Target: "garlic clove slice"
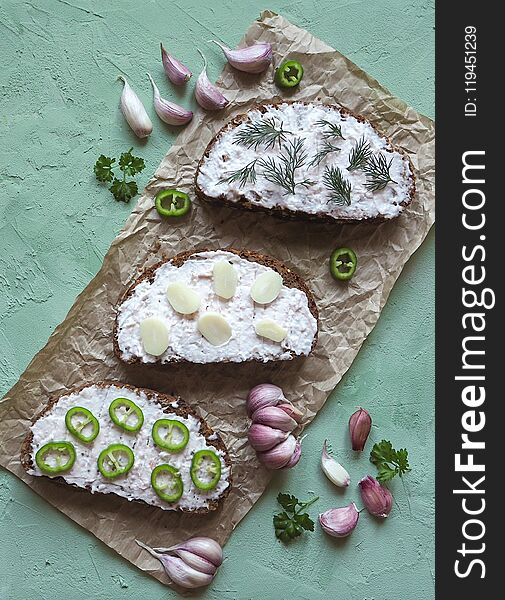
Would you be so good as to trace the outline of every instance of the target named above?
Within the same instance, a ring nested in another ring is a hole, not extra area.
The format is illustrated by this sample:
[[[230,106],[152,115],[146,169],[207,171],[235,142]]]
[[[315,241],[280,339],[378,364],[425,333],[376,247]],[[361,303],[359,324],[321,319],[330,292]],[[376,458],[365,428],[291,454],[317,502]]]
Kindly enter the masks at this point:
[[[286,338],[287,334],[287,330],[280,325],[276,322],[271,319],[264,319],[256,323],[255,328],[257,335],[278,343],[282,342]]]
[[[166,293],[169,303],[176,312],[186,315],[196,312],[200,306],[201,299],[199,295],[187,285],[181,282],[175,282],[168,285]]]
[[[213,278],[214,288],[216,295],[224,299],[229,299],[233,297],[237,288],[238,278],[235,267],[227,260],[223,260],[215,263],[213,269]]]
[[[251,287],[250,294],[254,301],[259,304],[268,304],[274,301],[278,296],[281,290],[283,282],[281,275],[273,270],[268,270],[258,276]]]
[[[140,324],[140,336],[145,352],[154,356],[160,356],[167,350],[169,343],[169,332],[167,327],[161,319],[153,318],[146,318]]]
[[[209,312],[202,315],[198,320],[197,326],[199,331],[208,342],[215,346],[221,346],[227,343],[230,339],[232,335],[232,331],[231,327],[224,317],[217,313]]]

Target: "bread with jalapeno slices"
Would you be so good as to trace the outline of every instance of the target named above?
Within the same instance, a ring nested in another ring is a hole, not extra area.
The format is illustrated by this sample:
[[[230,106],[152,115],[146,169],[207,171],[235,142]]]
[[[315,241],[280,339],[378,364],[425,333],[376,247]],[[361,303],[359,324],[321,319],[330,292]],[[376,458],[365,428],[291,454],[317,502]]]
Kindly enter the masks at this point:
[[[399,216],[411,202],[415,193],[415,177],[410,159],[402,149],[396,147],[365,118],[337,105],[295,101],[256,105],[245,114],[236,117],[222,128],[208,145],[199,163],[195,178],[196,192],[200,199],[252,210],[259,210],[283,217],[344,223],[385,221]]]
[[[206,513],[217,509],[228,494],[232,483],[230,458],[225,445],[220,436],[178,398],[121,383],[105,381],[77,388],[52,399],[35,418],[21,448],[21,464],[30,475],[50,477],[93,493],[115,494],[131,501],[143,502],[167,510],[175,510],[187,513]]]
[[[145,364],[183,362],[204,363],[290,360],[296,356],[306,356],[311,352],[317,340],[318,312],[312,293],[301,278],[280,261],[253,251],[230,249],[185,252],[164,260],[142,274],[126,291],[118,303],[113,337],[115,354],[124,362]]]

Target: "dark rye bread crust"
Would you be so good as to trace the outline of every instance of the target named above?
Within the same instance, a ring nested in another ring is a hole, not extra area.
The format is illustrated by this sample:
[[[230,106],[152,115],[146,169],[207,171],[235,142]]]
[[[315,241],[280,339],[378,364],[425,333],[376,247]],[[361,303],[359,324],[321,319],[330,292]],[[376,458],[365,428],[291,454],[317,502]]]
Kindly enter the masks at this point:
[[[176,511],[191,514],[204,514],[218,509],[229,494],[232,484],[231,460],[229,456],[227,448],[219,434],[211,429],[205,421],[179,398],[144,388],[138,388],[131,385],[113,381],[105,380],[97,383],[86,384],[52,397],[32,421],[32,425],[51,410],[61,398],[89,387],[94,386],[105,389],[111,386],[127,389],[136,393],[141,392],[145,393],[148,399],[158,403],[166,413],[174,413],[181,417],[193,416],[200,422],[201,432],[206,439],[207,444],[223,452],[225,465],[231,468],[228,480],[229,484],[219,498],[210,500],[208,507],[202,507],[192,510],[177,507]],[[21,465],[27,472],[34,467],[32,441],[33,443],[33,434],[30,428],[21,446],[20,459]],[[90,489],[67,483],[63,477],[52,477],[51,479],[59,484],[70,485],[81,490]],[[154,506],[141,499],[133,499],[133,501],[150,506]],[[112,494],[114,492],[93,492],[105,495]],[[175,408],[170,404],[176,400],[179,406]],[[216,439],[208,439],[213,435]]]
[[[250,111],[257,110],[263,113],[267,112],[268,107],[283,104],[292,104],[296,103],[306,105],[319,104],[338,111],[344,115],[351,116],[360,122],[367,123],[376,131],[378,135],[385,139],[391,147],[387,152],[398,152],[408,161],[412,176],[408,199],[398,205],[406,208],[413,200],[416,190],[414,169],[410,158],[404,150],[392,144],[390,138],[385,135],[372,123],[367,119],[342,106],[335,104],[327,104],[316,102],[278,100],[280,101],[266,102],[253,105],[247,113],[238,115],[222,127],[207,146],[198,164],[194,180],[196,196],[201,200],[220,205],[224,204],[229,207],[245,209],[250,211],[265,212],[284,219],[314,221],[338,224],[375,223],[383,222],[392,219],[381,216],[375,217],[365,217],[360,219],[343,217],[335,218],[329,215],[309,214],[305,212],[277,206],[271,208],[265,207],[252,203],[242,196],[235,201],[229,200],[223,195],[216,197],[209,196],[199,187],[198,178],[202,164],[209,155],[211,150],[220,137],[227,131],[237,126],[248,119]]]
[[[144,270],[125,291],[117,302],[116,311],[121,304],[134,293],[136,286],[143,281],[147,280],[152,283],[156,270],[165,263],[169,262],[178,267],[185,263],[188,259],[197,254],[203,252],[221,251],[233,253],[242,258],[270,267],[281,275],[284,285],[289,288],[296,288],[304,292],[307,298],[309,310],[319,324],[319,314],[313,294],[303,279],[289,268],[282,262],[272,257],[250,250],[242,250],[231,248],[206,249],[205,248],[180,253],[171,258],[165,258],[151,267]],[[122,357],[118,342],[117,330],[118,326],[118,320],[116,315],[113,330],[113,341],[114,353],[119,360],[128,364],[139,363],[148,366],[159,364],[159,360],[153,363],[144,363],[137,357],[127,360]],[[176,363],[190,363],[183,359],[170,360],[164,364]],[[316,331],[310,352],[312,352],[317,342],[318,335]]]

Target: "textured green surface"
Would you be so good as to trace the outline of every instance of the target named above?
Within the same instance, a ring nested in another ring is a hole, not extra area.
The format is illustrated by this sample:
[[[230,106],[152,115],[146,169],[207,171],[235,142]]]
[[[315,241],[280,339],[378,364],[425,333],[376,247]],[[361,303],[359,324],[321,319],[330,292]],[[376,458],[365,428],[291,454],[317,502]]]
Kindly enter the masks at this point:
[[[145,71],[151,71],[166,98],[182,99],[163,78],[158,53],[160,39],[198,74],[200,67],[196,47],[206,48],[212,77],[218,76],[223,58],[205,42],[215,36],[232,45],[263,8],[275,10],[344,53],[419,111],[433,117],[433,0],[288,0],[266,3],[255,0],[204,2],[200,0],[113,0],[89,2],[85,0],[2,0],[0,7],[0,136],[0,395],[12,385],[66,313],[75,298],[99,268],[104,254],[132,207],[116,204],[109,193],[95,185],[91,169],[99,153],[117,154],[133,145],[148,165],[139,183],[144,185],[175,137],[153,114]],[[234,534],[225,549],[226,560],[211,588],[196,596],[210,599],[309,600],[426,600],[434,597],[433,580],[433,377],[433,277],[434,239],[432,234],[405,268],[377,325],[354,364],[307,432],[302,461],[295,471],[280,474]],[[176,594],[134,568],[44,502],[10,474],[0,470],[0,600],[108,598],[175,598]],[[348,450],[347,419],[359,404],[369,409],[374,417],[373,440],[385,437],[410,450],[413,473],[391,486],[397,501],[390,519],[381,524],[364,513],[353,536],[341,542],[326,537],[320,529],[286,548],[275,541],[271,524],[277,491],[286,489],[304,498],[311,489],[322,497],[311,509],[312,514],[359,499],[355,485],[360,477],[374,470],[365,457],[357,458]],[[123,121],[117,108],[121,86],[114,78],[124,71],[152,114],[155,130],[146,145],[138,143]],[[326,436],[352,475],[352,486],[344,493],[331,486],[319,470],[319,451]]]

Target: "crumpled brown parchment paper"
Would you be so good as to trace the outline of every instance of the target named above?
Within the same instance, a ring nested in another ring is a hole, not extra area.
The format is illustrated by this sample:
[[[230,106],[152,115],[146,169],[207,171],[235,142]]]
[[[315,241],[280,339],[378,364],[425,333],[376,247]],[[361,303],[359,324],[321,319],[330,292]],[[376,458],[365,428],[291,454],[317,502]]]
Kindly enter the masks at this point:
[[[123,229],[107,253],[101,270],[77,299],[69,313],[0,404],[0,463],[27,483],[33,490],[135,565],[165,583],[169,582],[159,563],[133,543],[136,537],[153,546],[167,546],[195,535],[210,535],[223,544],[260,496],[272,476],[259,465],[247,443],[244,400],[251,385],[270,380],[281,386],[289,398],[306,411],[306,421],[310,422],[345,373],[376,322],[393,285],[411,254],[419,247],[434,221],[434,123],[395,97],[336,50],[268,10],[248,30],[242,43],[272,42],[276,64],[288,56],[304,63],[306,77],[291,98],[338,103],[367,117],[410,155],[416,171],[417,193],[414,202],[399,219],[379,225],[334,225],[281,221],[265,215],[196,203],[188,220],[177,224],[159,219],[152,198],[161,188],[174,187],[192,192],[194,172],[204,148],[225,121],[246,110],[253,102],[280,98],[272,80],[273,66],[263,75],[242,74],[226,66],[218,83],[231,102],[230,108],[217,114],[198,112],[167,153]],[[319,341],[312,356],[282,364],[180,365],[145,368],[120,364],[113,355],[111,337],[115,304],[124,287],[145,263],[196,247],[231,247],[254,249],[281,259],[305,278],[315,294],[321,317]],[[198,411],[226,440],[234,465],[234,487],[221,510],[205,516],[181,515],[110,496],[92,495],[42,478],[29,478],[19,465],[19,450],[32,418],[51,394],[107,378],[177,394]],[[335,283],[327,270],[330,251],[340,245],[355,248],[360,260],[358,272],[348,286]]]

